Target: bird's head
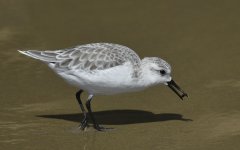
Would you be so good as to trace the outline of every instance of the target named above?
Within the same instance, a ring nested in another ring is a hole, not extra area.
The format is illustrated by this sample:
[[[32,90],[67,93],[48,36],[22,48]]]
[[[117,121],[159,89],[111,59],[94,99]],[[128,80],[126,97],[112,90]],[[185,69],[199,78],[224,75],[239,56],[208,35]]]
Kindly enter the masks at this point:
[[[184,96],[188,96],[174,81],[171,76],[171,67],[167,62],[160,58],[156,57],[147,57],[142,60],[143,71],[144,69],[145,78],[148,78],[146,79],[154,84],[164,84],[168,86],[169,86],[182,100]]]

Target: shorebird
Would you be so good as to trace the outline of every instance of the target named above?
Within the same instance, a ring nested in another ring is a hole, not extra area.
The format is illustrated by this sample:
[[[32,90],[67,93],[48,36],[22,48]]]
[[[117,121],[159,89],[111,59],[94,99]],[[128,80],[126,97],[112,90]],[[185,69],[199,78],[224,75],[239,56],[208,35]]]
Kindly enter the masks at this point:
[[[182,99],[188,96],[174,81],[171,76],[171,66],[164,60],[158,57],[146,57],[141,60],[139,56],[131,49],[123,45],[108,43],[93,43],[89,44],[81,45],[75,47],[52,51],[46,50],[47,51],[29,50],[23,51],[19,50],[20,53],[39,60],[45,63],[57,74],[64,79],[70,84],[80,89],[76,94],[76,98],[79,104],[84,117],[79,127],[83,130],[90,125],[88,125],[89,118],[92,120],[93,126],[96,130],[104,131],[106,128],[100,126],[96,121],[91,108],[91,101],[95,95],[108,95],[126,92],[140,91],[155,85],[164,84],[168,86]],[[89,95],[86,102],[86,106],[88,113],[85,109],[80,97],[83,91],[87,91]]]

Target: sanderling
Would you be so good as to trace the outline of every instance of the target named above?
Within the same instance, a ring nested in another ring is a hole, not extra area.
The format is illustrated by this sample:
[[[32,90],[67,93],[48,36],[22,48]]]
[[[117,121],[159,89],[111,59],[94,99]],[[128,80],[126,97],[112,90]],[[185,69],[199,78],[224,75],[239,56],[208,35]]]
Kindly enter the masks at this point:
[[[106,43],[91,43],[70,48],[52,51],[40,51],[36,50],[18,51],[21,53],[44,62],[53,70],[70,84],[79,88],[79,90],[76,94],[76,98],[79,104],[84,117],[80,125],[80,129],[85,129],[88,125],[89,116],[92,119],[94,128],[100,131],[104,130],[105,128],[99,126],[95,119],[91,109],[91,101],[94,95],[107,95],[128,92],[139,91],[151,86],[162,84],[168,85],[182,100],[187,94],[172,80],[171,73],[171,67],[167,62],[160,58],[156,57],[146,57],[141,60],[137,54],[130,48],[118,44]],[[87,91],[89,95],[86,102],[86,106],[88,113],[85,110],[80,97],[83,91]]]

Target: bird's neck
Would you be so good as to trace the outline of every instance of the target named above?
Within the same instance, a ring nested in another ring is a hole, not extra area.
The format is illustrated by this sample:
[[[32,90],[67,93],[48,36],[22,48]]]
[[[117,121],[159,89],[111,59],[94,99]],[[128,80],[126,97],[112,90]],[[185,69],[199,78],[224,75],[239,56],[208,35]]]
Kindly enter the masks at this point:
[[[159,84],[159,83],[156,79],[155,77],[146,65],[142,64],[140,67],[139,71],[138,76],[135,80],[138,85],[139,83],[139,86],[142,86],[147,88],[148,87],[153,86]]]

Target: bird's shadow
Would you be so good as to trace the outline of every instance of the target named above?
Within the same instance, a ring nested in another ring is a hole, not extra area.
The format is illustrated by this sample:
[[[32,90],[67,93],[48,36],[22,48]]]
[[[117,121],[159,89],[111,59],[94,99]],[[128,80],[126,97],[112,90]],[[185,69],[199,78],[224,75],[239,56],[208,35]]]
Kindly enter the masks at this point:
[[[106,111],[102,111],[94,112],[94,114],[99,124],[112,125],[133,124],[142,123],[154,122],[169,121],[173,120],[184,121],[193,121],[190,119],[184,118],[181,114],[171,113],[165,113],[155,114],[149,111],[137,110],[108,110]],[[59,119],[71,121],[78,122],[80,123],[83,118],[83,115],[79,113],[75,113],[71,114],[64,114],[44,115],[38,115],[37,117],[49,118],[54,119]]]

